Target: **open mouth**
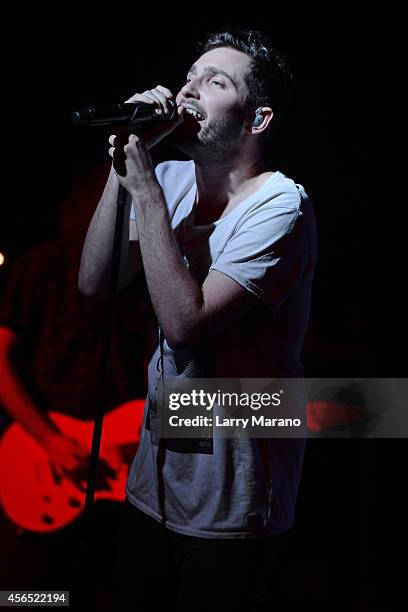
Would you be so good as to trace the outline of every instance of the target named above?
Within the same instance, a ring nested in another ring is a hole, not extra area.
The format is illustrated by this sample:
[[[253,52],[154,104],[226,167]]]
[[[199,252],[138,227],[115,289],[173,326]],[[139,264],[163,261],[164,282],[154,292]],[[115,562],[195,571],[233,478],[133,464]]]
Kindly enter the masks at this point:
[[[185,108],[185,112],[192,116],[198,121],[202,121],[205,119],[204,116],[194,109],[190,107],[183,107]]]

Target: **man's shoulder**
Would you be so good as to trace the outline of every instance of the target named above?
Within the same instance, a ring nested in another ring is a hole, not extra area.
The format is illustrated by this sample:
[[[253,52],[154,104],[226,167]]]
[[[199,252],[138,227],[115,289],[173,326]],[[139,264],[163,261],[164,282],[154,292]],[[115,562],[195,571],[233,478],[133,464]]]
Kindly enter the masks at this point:
[[[292,179],[288,177],[280,171],[276,170],[269,179],[263,186],[260,191],[261,196],[260,201],[260,205],[285,208],[295,210],[299,210],[302,194],[298,184]]]
[[[245,201],[241,207],[237,207],[237,214],[241,215],[236,229],[248,224],[262,225],[271,221],[274,225],[280,218],[281,220],[291,217],[296,218],[300,215],[301,199],[301,194],[295,182],[278,170],[273,172],[260,188],[256,191]]]
[[[247,223],[256,225],[261,223],[265,225],[264,229],[266,230],[266,224],[270,223],[274,226],[281,224],[285,226],[292,227],[296,221],[306,217],[311,223],[315,223],[313,205],[306,191],[302,185],[278,170],[277,169],[272,175],[256,193],[254,198],[250,201],[250,205],[245,209],[238,225],[239,228]]]

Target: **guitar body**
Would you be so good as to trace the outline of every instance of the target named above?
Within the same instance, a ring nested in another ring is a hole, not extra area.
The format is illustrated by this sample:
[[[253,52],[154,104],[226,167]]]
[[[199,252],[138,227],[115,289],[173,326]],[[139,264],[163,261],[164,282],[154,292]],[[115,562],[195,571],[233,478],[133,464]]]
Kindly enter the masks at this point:
[[[52,532],[62,528],[78,518],[83,509],[85,501],[85,492],[80,490],[71,479],[63,478],[58,485],[54,479],[44,450],[19,424],[14,423],[5,432],[0,442],[0,499],[4,512],[15,523],[24,529],[35,532]],[[96,490],[94,500],[106,499],[121,502],[125,496],[125,486],[130,462],[136,452],[143,415],[144,400],[134,400],[124,404],[105,416],[102,435],[100,456],[111,464],[115,464],[117,468],[115,477],[109,480],[109,490]],[[86,422],[52,411],[50,416],[62,433],[79,441],[91,448],[93,426],[93,422]]]

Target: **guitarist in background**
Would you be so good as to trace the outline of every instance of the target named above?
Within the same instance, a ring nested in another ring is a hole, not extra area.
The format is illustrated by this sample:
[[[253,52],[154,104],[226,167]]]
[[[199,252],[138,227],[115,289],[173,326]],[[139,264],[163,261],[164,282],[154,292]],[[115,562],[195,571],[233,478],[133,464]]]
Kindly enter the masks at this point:
[[[82,488],[86,479],[89,449],[75,439],[64,435],[47,415],[47,411],[57,411],[81,420],[92,420],[95,409],[102,333],[104,305],[100,301],[84,299],[77,290],[77,278],[81,248],[89,219],[106,177],[105,167],[98,167],[79,175],[60,207],[59,238],[36,245],[19,258],[10,269],[0,302],[0,407],[8,417],[20,424],[44,450],[48,459],[50,472],[57,483],[65,476]],[[70,589],[70,573],[78,562],[78,522],[56,533],[44,535],[25,533],[18,535],[18,529],[1,512],[0,521],[1,554],[0,559],[1,589]],[[143,358],[148,316],[143,284],[133,284],[118,300],[116,317],[111,346],[110,375],[107,401],[109,410],[130,399],[144,396],[145,390]],[[113,560],[120,504],[98,503],[95,508],[104,530],[103,550],[97,550],[96,558],[101,560],[102,578],[105,589],[112,574],[110,564]],[[113,468],[106,462],[102,466],[102,480],[97,486],[104,486],[104,476],[114,476]],[[95,542],[98,542],[98,528],[96,523]]]

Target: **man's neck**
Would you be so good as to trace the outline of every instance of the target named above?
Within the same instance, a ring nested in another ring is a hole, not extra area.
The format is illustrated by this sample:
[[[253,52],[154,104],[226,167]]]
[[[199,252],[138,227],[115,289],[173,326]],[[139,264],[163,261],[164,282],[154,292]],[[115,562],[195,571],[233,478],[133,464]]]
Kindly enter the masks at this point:
[[[266,165],[261,159],[246,163],[234,163],[221,165],[195,162],[195,168],[197,188],[196,213],[196,219],[209,222],[214,221],[229,213],[237,204],[260,188],[263,183],[272,175],[272,171],[268,170]]]

